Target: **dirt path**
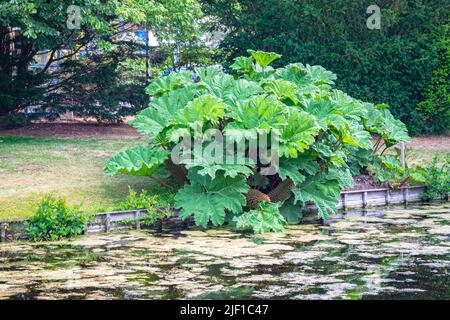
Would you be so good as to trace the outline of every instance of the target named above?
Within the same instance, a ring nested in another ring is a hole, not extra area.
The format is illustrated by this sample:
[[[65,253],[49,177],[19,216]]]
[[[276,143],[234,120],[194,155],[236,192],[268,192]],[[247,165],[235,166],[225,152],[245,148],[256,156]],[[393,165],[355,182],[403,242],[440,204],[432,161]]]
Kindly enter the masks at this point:
[[[421,137],[417,136],[419,137],[414,137],[412,142],[407,144],[407,148],[408,147],[415,149],[420,149],[434,151],[442,151],[447,150],[445,151],[450,152],[450,136],[425,136]]]
[[[104,125],[96,123],[34,123],[21,128],[6,130],[0,128],[0,136],[10,135],[21,136],[48,137],[68,137],[72,138],[85,137],[98,137],[131,136],[139,136],[138,132],[132,127],[126,124],[112,124]]]

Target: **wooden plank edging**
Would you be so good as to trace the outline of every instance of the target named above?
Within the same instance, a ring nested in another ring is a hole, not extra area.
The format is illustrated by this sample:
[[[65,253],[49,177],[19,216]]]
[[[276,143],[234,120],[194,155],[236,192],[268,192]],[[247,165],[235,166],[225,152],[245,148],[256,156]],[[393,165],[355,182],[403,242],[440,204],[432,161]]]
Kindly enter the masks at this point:
[[[394,190],[387,188],[356,190],[345,191],[341,192],[340,199],[337,209],[353,209],[382,206],[420,201],[421,195],[425,190],[425,186],[407,186]],[[93,219],[87,223],[86,232],[107,232],[114,229],[128,228],[132,225],[139,230],[141,226],[139,218],[148,215],[147,210],[139,210],[119,211],[95,213]],[[0,221],[0,241],[20,239],[26,237],[25,229],[25,223],[29,219],[18,219],[7,221]],[[177,223],[182,222],[178,217],[178,210],[172,209],[176,213],[170,220]],[[314,205],[307,205],[312,210],[316,209]]]

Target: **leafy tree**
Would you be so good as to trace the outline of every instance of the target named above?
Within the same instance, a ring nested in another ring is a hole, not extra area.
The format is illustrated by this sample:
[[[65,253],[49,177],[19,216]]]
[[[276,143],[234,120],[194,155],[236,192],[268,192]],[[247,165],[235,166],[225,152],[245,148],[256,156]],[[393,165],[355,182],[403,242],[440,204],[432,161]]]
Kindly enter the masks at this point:
[[[54,85],[50,80],[54,77],[48,73],[51,64],[69,58],[84,47],[94,39],[96,35],[107,35],[112,31],[109,27],[109,21],[114,13],[114,5],[100,3],[97,7],[93,1],[70,1],[58,2],[30,1],[24,0],[22,1],[8,1],[0,3],[0,22],[1,42],[0,69],[2,70],[0,83],[1,87],[2,103],[0,110],[0,114],[5,114],[16,111],[32,103],[39,101],[47,91],[52,89]],[[90,15],[84,19],[81,30],[72,30],[67,27],[68,16],[66,10],[70,4],[78,5],[84,9],[82,12]],[[30,73],[29,66],[41,50],[50,50],[49,63],[43,67],[41,71]],[[71,52],[57,58],[57,51],[67,47]],[[20,51],[13,51],[9,49],[13,44],[20,45]],[[11,34],[13,27],[21,29],[13,38]]]
[[[362,0],[349,1],[343,0],[307,0],[301,1],[281,0],[204,0],[205,13],[217,18],[216,29],[226,29],[228,33],[221,46],[229,65],[234,58],[245,53],[248,48],[279,52],[284,56],[275,65],[282,65],[290,62],[301,61],[312,65],[319,64],[335,72],[338,76],[336,83],[337,87],[357,98],[378,103],[388,102],[394,115],[407,124],[412,134],[421,133],[439,132],[441,126],[435,126],[433,118],[428,111],[431,105],[416,108],[417,104],[430,95],[429,83],[438,71],[440,56],[435,54],[436,43],[433,30],[437,27],[448,24],[448,17],[450,10],[450,2],[445,0],[387,0],[375,2],[381,9],[381,30],[369,30],[366,25],[369,15],[365,11],[373,2]],[[440,82],[449,80],[440,76]]]
[[[143,108],[147,101],[143,90],[146,85],[145,72],[132,74],[127,71],[139,64],[143,57],[139,54],[140,48],[123,36],[137,25],[144,26],[148,29],[157,29],[159,37],[173,39],[191,39],[196,29],[195,20],[201,15],[200,6],[196,0],[155,0],[151,1],[131,0],[122,1],[78,0],[49,1],[13,0],[0,2],[0,116],[16,112],[30,105],[40,105],[44,108],[49,107],[58,112],[70,110],[102,119],[117,120],[122,116],[132,114]],[[68,8],[72,5],[79,6],[81,15],[80,28],[69,28],[67,23],[69,16]],[[43,53],[48,54],[48,63],[39,70],[30,70],[29,65]],[[20,28],[13,40],[12,33],[13,28]],[[19,46],[20,50],[10,50],[12,44]],[[60,67],[55,70],[51,66],[60,63]]]
[[[195,69],[195,75],[190,72],[177,72],[152,82],[146,90],[152,97],[150,107],[139,112],[132,124],[142,134],[148,135],[150,142],[147,146],[139,146],[119,153],[105,165],[106,174],[126,173],[149,177],[161,166],[166,166],[180,187],[175,197],[175,203],[183,219],[193,215],[197,225],[206,227],[211,223],[217,227],[229,221],[239,228],[251,228],[256,232],[281,231],[287,220],[293,221],[306,203],[315,203],[320,218],[326,219],[328,214],[335,212],[341,189],[353,184],[350,161],[365,151],[371,151],[374,147],[371,141],[373,136],[382,137],[386,146],[409,140],[405,125],[393,117],[385,105],[376,105],[358,100],[333,87],[336,76],[322,67],[295,63],[276,69],[269,65],[281,57],[277,54],[249,50],[250,56],[237,57],[230,67],[235,72],[233,76],[213,67],[200,67]],[[264,133],[280,138],[267,142],[267,151],[280,159],[273,172],[268,173],[267,155],[250,156],[253,150],[249,139],[257,133]],[[182,157],[180,163],[174,163],[172,155],[178,155],[180,146],[198,157]],[[199,153],[195,144],[179,145],[192,139],[205,150],[213,149],[214,157]],[[241,141],[242,152],[225,146]],[[210,133],[213,129],[221,133],[219,139]],[[231,157],[234,161],[225,161],[225,157]],[[225,147],[221,144],[220,137],[224,139]]]

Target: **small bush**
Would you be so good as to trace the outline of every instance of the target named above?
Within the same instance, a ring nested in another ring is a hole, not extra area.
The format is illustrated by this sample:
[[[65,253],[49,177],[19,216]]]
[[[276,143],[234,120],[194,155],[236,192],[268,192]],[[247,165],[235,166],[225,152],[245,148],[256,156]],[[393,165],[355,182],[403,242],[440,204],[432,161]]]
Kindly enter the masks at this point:
[[[150,195],[144,190],[139,194],[131,188],[129,188],[129,193],[123,202],[119,205],[118,210],[134,210],[145,209],[148,213],[148,215],[140,218],[141,222],[145,225],[150,225],[156,222],[168,217],[172,215],[172,212],[169,208],[169,203],[165,200],[156,195]]]
[[[404,169],[402,166],[399,158],[391,155],[387,156],[382,156],[376,155],[368,166],[369,173],[373,177],[375,182],[382,184],[387,184],[390,188],[396,189],[406,185],[422,184],[426,182],[425,170],[423,168],[414,166],[408,166],[407,163]]]
[[[424,168],[426,181],[425,184],[427,188],[426,192],[422,196],[422,200],[429,201],[434,199],[443,198],[448,198],[450,191],[450,154],[447,154],[442,160],[437,154],[429,165]]]
[[[35,241],[46,240],[56,240],[70,237],[81,234],[85,231],[87,221],[89,220],[89,216],[75,208],[70,208],[66,203],[65,199],[50,195],[43,199],[34,215],[28,220],[26,228],[27,232],[30,239]]]

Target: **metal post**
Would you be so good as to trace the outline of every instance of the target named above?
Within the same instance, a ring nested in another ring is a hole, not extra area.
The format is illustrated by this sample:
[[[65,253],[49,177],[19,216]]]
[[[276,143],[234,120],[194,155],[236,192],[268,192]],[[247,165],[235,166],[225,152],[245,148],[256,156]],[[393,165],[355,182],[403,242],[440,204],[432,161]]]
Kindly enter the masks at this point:
[[[109,213],[107,213],[104,220],[104,226],[105,232],[109,232],[111,227],[111,218]]]
[[[0,223],[0,242],[3,242],[1,241],[6,240],[6,228],[4,224],[2,223]]]
[[[347,210],[347,194],[345,193],[343,193],[343,209],[346,210]]]
[[[176,72],[178,70],[179,58],[179,47],[177,43],[174,50],[174,68]]]
[[[402,168],[405,168],[405,146],[404,142],[401,142],[400,146],[401,148],[401,153],[400,157],[401,163]]]
[[[139,213],[140,212],[135,212],[134,214],[135,222],[135,226],[137,230],[141,229],[140,221],[139,216],[140,218]]]
[[[409,197],[409,189],[408,187],[404,187],[402,188],[403,194],[403,201],[406,205],[408,203]]]
[[[367,192],[363,192],[362,197],[363,204],[363,208],[366,208],[368,204],[367,198],[368,196]]]
[[[146,23],[145,28],[145,43],[146,69],[146,77],[147,83],[149,82],[151,74],[150,65],[150,52],[149,37],[149,33],[148,26]]]

